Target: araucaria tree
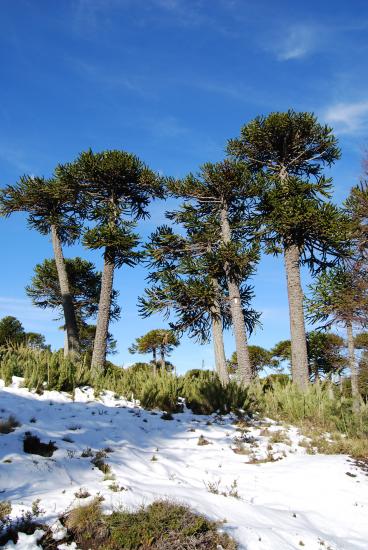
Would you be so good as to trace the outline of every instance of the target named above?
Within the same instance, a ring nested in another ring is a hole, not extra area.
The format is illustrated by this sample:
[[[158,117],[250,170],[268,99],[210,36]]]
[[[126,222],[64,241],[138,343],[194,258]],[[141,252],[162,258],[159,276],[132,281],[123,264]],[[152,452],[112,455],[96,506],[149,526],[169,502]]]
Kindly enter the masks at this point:
[[[15,185],[6,187],[1,191],[0,202],[0,214],[7,216],[14,212],[22,211],[28,213],[28,225],[44,235],[51,235],[54,257],[61,297],[67,337],[66,339],[65,354],[70,353],[74,354],[79,352],[79,341],[77,320],[72,299],[68,277],[63,254],[62,245],[74,243],[79,237],[81,228],[80,218],[76,214],[75,206],[76,200],[76,194],[74,188],[67,186],[56,178],[47,180],[37,177],[25,176]]]
[[[175,333],[171,330],[165,329],[153,329],[144,335],[136,339],[135,343],[129,348],[130,353],[139,353],[144,354],[149,353],[153,353],[153,362],[154,374],[156,374],[158,362],[157,355],[158,351],[160,355],[160,367],[163,371],[166,366],[166,361],[165,357],[171,353],[175,347],[179,346],[179,340]]]
[[[358,383],[358,374],[355,351],[353,330],[354,324],[365,328],[368,324],[368,285],[366,280],[359,272],[342,268],[335,268],[321,274],[315,284],[311,285],[311,295],[307,303],[310,318],[312,322],[324,322],[325,327],[335,324],[341,324],[346,328],[347,338],[353,402],[354,409],[358,411],[360,399]]]
[[[57,174],[64,185],[79,189],[87,219],[95,225],[83,232],[83,244],[90,249],[103,249],[104,262],[99,303],[96,333],[92,358],[92,368],[95,373],[103,371],[106,355],[106,346],[110,316],[114,270],[124,265],[135,266],[142,256],[137,249],[140,237],[133,231],[136,221],[149,215],[148,207],[151,199],[162,195],[161,179],[137,157],[124,151],[110,150],[97,153],[90,150],[81,154],[74,162],[58,166]]]
[[[251,275],[258,260],[258,245],[255,236],[246,220],[254,199],[254,181],[250,174],[242,163],[226,160],[215,164],[209,163],[202,166],[198,175],[190,174],[183,180],[175,182],[171,185],[171,192],[175,195],[190,201],[190,205],[184,204],[181,211],[172,218],[181,222],[193,229],[200,223],[211,228],[212,235],[211,242],[217,244],[215,254],[218,273],[221,273],[227,287],[228,299],[236,345],[239,381],[246,386],[251,382],[253,373],[248,350],[245,312],[243,308],[244,304],[241,294],[241,286]]]
[[[328,257],[336,252],[338,236],[339,213],[333,205],[322,201],[328,194],[330,182],[322,174],[322,170],[325,165],[329,166],[339,158],[340,152],[335,138],[330,127],[321,125],[312,113],[290,111],[283,113],[275,112],[266,117],[257,117],[242,128],[239,138],[230,140],[228,144],[228,152],[233,158],[244,161],[250,169],[264,178],[264,187],[260,194],[260,217],[263,223],[262,234],[267,252],[275,254],[283,253],[286,272],[290,319],[292,370],[293,379],[301,388],[305,388],[308,382],[308,363],[300,268],[301,263],[306,263],[313,269],[327,261]]]
[[[69,289],[77,321],[81,351],[86,350],[86,342],[94,340],[94,332],[96,327],[88,324],[91,318],[95,318],[97,314],[101,285],[101,273],[97,271],[92,263],[79,257],[64,260],[69,285]],[[37,264],[34,269],[34,275],[30,284],[26,288],[27,295],[31,298],[34,305],[44,309],[48,308],[62,312],[63,300],[58,279],[56,263],[54,259],[47,259],[41,264]],[[112,294],[110,319],[118,319],[120,315],[120,309],[117,303],[118,292],[113,289]],[[66,341],[65,348],[67,349],[68,341]]]

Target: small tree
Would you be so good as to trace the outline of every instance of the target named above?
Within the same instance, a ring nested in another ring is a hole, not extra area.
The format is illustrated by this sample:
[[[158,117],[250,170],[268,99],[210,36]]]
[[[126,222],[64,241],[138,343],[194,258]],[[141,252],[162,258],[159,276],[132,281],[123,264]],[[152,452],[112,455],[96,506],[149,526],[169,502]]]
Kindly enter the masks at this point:
[[[103,249],[104,262],[99,303],[96,333],[92,358],[92,368],[95,373],[101,372],[105,362],[113,286],[114,270],[124,265],[133,266],[139,262],[141,255],[137,249],[139,238],[133,231],[136,220],[149,216],[148,207],[151,199],[162,195],[161,180],[138,157],[123,151],[114,150],[95,153],[90,150],[80,154],[75,162],[57,167],[57,175],[66,186],[75,187],[80,191],[87,218],[96,224],[84,233],[83,242],[88,249]]]
[[[336,268],[320,275],[315,284],[310,286],[311,294],[307,303],[309,319],[313,322],[324,322],[325,328],[334,324],[341,324],[346,328],[349,358],[349,365],[351,372],[352,393],[354,410],[358,409],[360,400],[353,330],[354,325],[365,327],[368,323],[368,284],[358,271]]]
[[[22,324],[19,320],[12,316],[6,316],[0,320],[0,346],[6,345],[10,343],[20,343],[24,340],[25,332]]]
[[[22,344],[34,349],[46,349],[50,347],[45,345],[45,337],[39,333],[31,332],[26,332],[21,322],[13,316],[6,316],[0,320],[0,346],[5,346]]]
[[[254,345],[249,345],[248,347],[252,369],[253,377],[257,376],[263,369],[268,368],[274,369],[278,366],[278,362],[272,356],[270,351],[260,346]],[[238,367],[237,358],[237,353],[235,351],[228,362],[228,366],[230,371],[235,373]]]
[[[67,336],[65,354],[79,352],[78,324],[70,291],[69,282],[62,249],[63,244],[69,245],[75,242],[80,235],[81,225],[75,211],[76,194],[74,188],[61,184],[57,178],[47,180],[37,177],[25,176],[14,186],[7,186],[1,191],[0,200],[0,214],[7,216],[14,212],[22,211],[28,213],[28,225],[44,235],[51,235],[60,292]]]
[[[71,259],[65,259],[65,267],[69,283],[69,290],[76,316],[79,334],[82,330],[84,335],[80,334],[80,351],[86,350],[85,342],[86,328],[94,325],[88,325],[88,320],[97,316],[99,298],[101,289],[101,273],[97,271],[92,263],[79,257]],[[63,303],[62,295],[60,291],[56,263],[54,259],[47,259],[42,263],[36,265],[34,269],[34,275],[30,284],[26,288],[27,295],[31,298],[34,305],[43,309],[50,308],[58,311],[62,311]],[[113,289],[112,294],[110,317],[112,319],[118,319],[120,315],[120,309],[117,303],[118,292]],[[89,329],[89,339],[90,343],[94,341],[95,334],[95,326],[93,332],[93,337],[91,339],[92,329]],[[66,341],[66,348],[69,341]]]
[[[319,331],[312,331],[307,334],[307,340],[308,360],[310,376],[316,383],[321,376],[330,377],[337,374],[340,378],[342,372],[347,365],[347,361],[342,352],[345,347],[345,343],[342,337],[336,334]]]
[[[166,363],[165,356],[169,355],[173,350],[173,349],[179,345],[179,339],[172,330],[162,329],[155,329],[136,339],[135,343],[129,348],[130,353],[139,353],[144,354],[149,353],[153,353],[153,362],[154,372],[156,375],[157,364],[158,366],[157,353],[158,351],[160,354],[160,366],[163,371],[166,367]]]
[[[289,301],[293,381],[304,389],[308,382],[308,361],[303,306],[303,294],[300,275],[300,263],[306,263],[312,268],[320,254],[324,259],[333,252],[337,239],[337,232],[339,220],[332,205],[320,206],[320,198],[327,195],[330,182],[321,175],[323,166],[332,164],[339,158],[340,152],[331,128],[319,124],[314,114],[302,112],[298,113],[291,110],[284,113],[276,112],[265,117],[260,116],[243,126],[239,138],[230,140],[228,146],[228,151],[231,156],[246,162],[248,167],[258,173],[262,174],[265,180],[265,189],[261,192],[259,209],[264,226],[262,232],[267,251],[276,254],[282,252],[284,256]]]

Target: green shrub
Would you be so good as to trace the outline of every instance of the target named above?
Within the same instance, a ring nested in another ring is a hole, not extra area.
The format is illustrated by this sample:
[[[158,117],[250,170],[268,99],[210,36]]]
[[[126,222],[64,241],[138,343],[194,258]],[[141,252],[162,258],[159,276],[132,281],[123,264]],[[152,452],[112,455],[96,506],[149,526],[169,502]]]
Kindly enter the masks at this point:
[[[236,412],[240,410],[249,410],[252,403],[247,389],[240,386],[235,381],[231,381],[225,388],[221,383],[217,375],[211,371],[192,370],[186,373],[181,382],[180,395],[185,398],[187,406],[196,414],[210,414],[217,412],[224,414],[231,411]]]
[[[306,391],[302,391],[294,384],[290,383],[286,385],[274,383],[271,389],[267,389],[255,384],[250,391],[254,396],[260,413],[268,417],[285,421],[300,426],[314,426],[321,430],[332,432],[339,432],[349,437],[367,438],[368,433],[368,405],[362,403],[359,413],[353,414],[351,398],[340,394],[339,388],[326,383],[310,384]]]
[[[114,511],[111,515],[102,515],[99,499],[95,499],[91,504],[74,509],[65,517],[65,524],[73,540],[82,548],[108,548],[112,550],[139,550],[168,550],[186,548],[215,550],[221,547],[225,550],[236,550],[237,545],[228,535],[219,533],[217,524],[193,512],[186,506],[180,505],[166,501],[158,501],[146,507],[142,507],[134,513],[123,509]]]

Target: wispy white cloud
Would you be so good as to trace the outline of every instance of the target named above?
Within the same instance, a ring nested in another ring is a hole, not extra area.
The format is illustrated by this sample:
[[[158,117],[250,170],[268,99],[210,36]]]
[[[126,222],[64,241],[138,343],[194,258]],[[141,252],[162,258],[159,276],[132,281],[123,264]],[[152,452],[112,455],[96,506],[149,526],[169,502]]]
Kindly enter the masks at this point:
[[[27,331],[32,331],[44,333],[54,333],[57,328],[62,322],[60,321],[58,326],[57,322],[50,324],[57,316],[57,312],[48,310],[37,308],[28,300],[23,298],[19,298],[0,296],[0,317],[13,316],[19,319]]]
[[[310,25],[301,25],[294,25],[285,30],[282,36],[278,40],[275,47],[276,57],[281,61],[285,61],[302,58],[306,56],[312,52],[316,46],[317,42],[317,33],[318,29],[314,26]]]
[[[96,83],[104,89],[116,89],[125,90],[141,96],[147,96],[152,97],[153,93],[150,84],[150,80],[145,76],[134,75],[129,77],[124,75],[118,70],[108,70],[104,67],[96,64],[86,62],[82,60],[74,59],[69,59],[69,62],[75,72],[81,77]]]
[[[31,166],[27,161],[23,152],[19,148],[15,147],[9,147],[8,145],[4,145],[0,143],[0,159],[8,163],[14,167],[20,172],[28,172],[31,170]]]
[[[323,118],[334,127],[335,131],[341,134],[360,134],[368,130],[368,100],[356,102],[342,102],[334,104],[327,108],[323,114]]]

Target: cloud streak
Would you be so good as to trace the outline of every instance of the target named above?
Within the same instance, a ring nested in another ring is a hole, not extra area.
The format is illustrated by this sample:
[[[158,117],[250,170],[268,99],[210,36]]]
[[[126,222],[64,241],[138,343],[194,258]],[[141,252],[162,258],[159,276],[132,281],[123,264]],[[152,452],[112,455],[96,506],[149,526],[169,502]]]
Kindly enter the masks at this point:
[[[290,27],[285,31],[276,48],[276,53],[278,61],[286,61],[304,58],[313,51],[316,46],[317,38],[316,26],[302,25],[295,25]]]
[[[342,134],[348,134],[355,135],[363,133],[368,130],[368,100],[356,102],[340,102],[328,107],[325,111],[323,116],[326,122],[334,126],[336,132]]]

